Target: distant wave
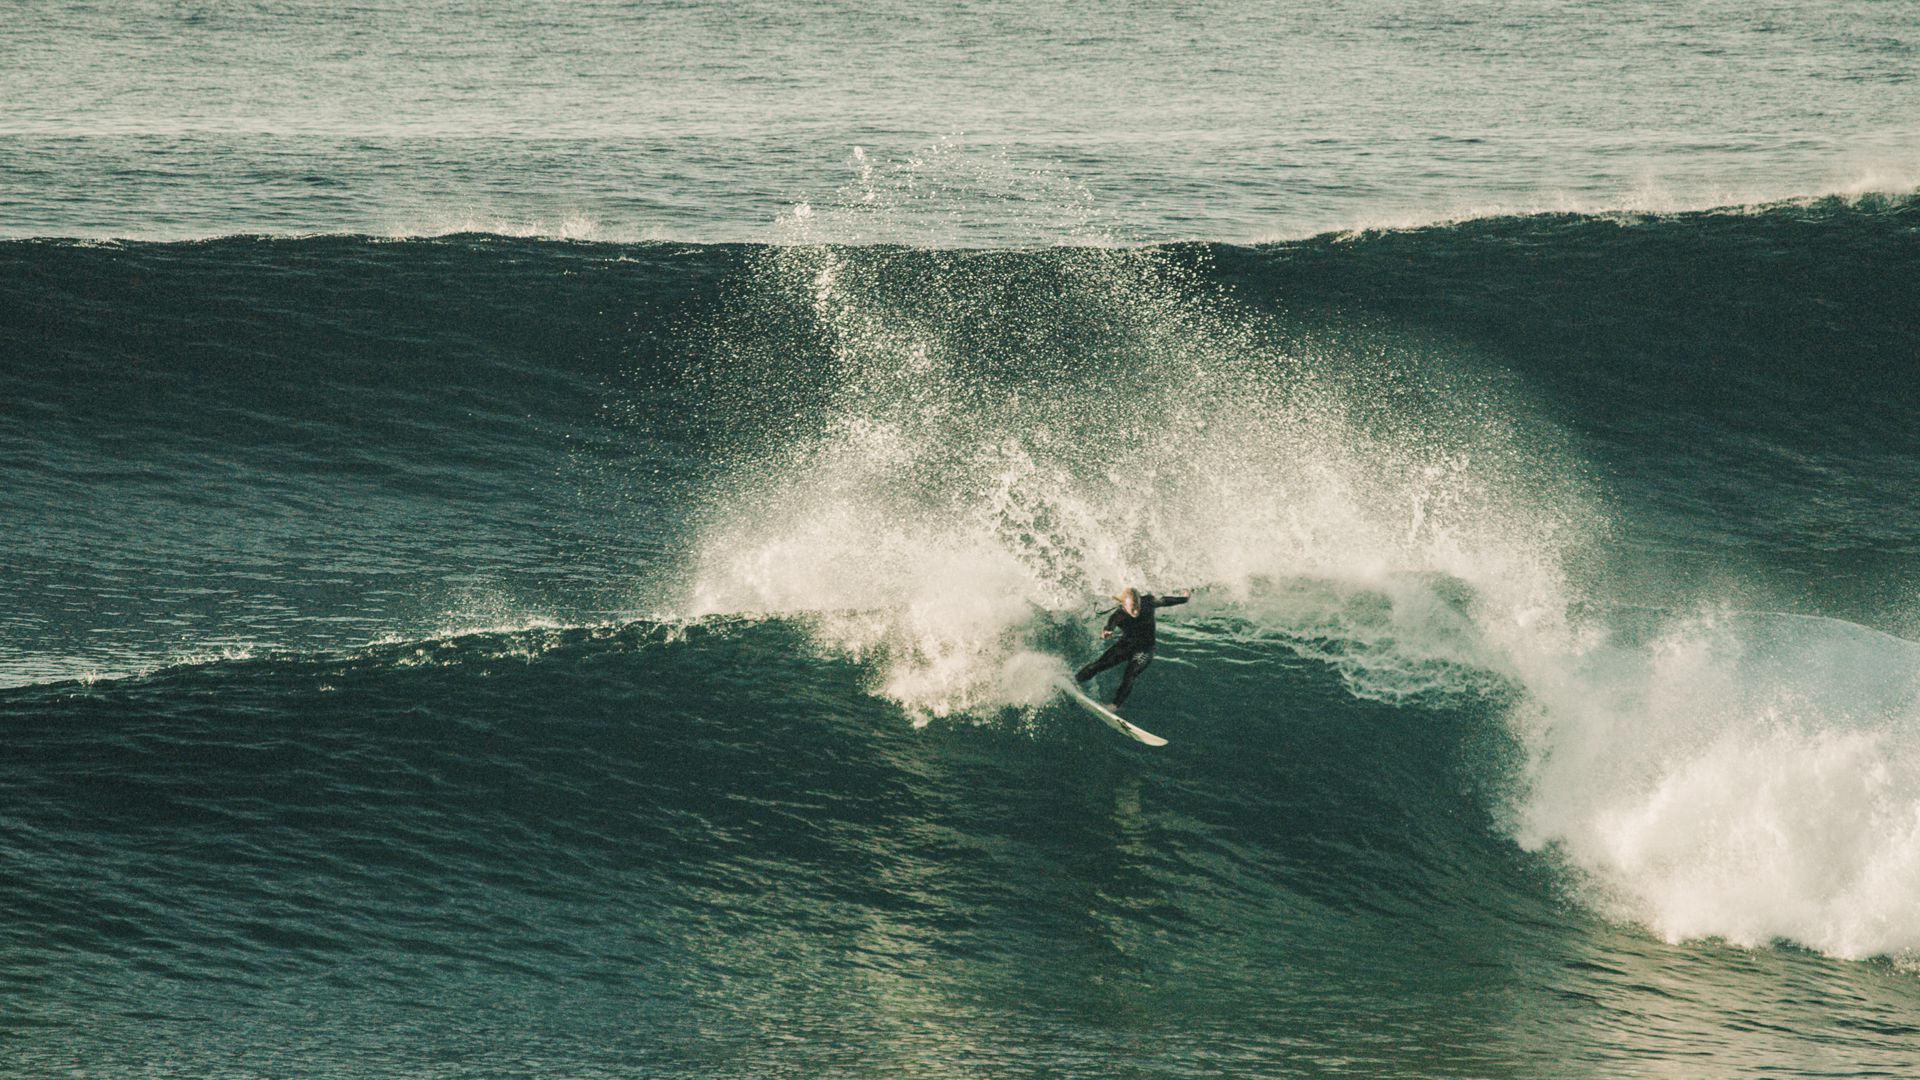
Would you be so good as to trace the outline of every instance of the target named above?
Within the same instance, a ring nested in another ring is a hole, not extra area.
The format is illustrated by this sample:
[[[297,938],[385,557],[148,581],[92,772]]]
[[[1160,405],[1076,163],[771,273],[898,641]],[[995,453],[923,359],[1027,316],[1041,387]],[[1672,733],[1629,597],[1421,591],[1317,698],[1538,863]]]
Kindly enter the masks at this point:
[[[0,243],[42,242],[79,245],[188,244],[240,239],[305,240],[348,238],[388,241],[443,240],[472,236],[582,244],[706,246],[836,244],[854,246],[903,244],[941,249],[1044,249],[1054,247],[1148,248],[1197,243],[1264,246],[1377,233],[1415,232],[1492,220],[1572,216],[1635,223],[1703,215],[1761,216],[1812,209],[1835,203],[1877,204],[1910,200],[1920,193],[1920,175],[1869,169],[1821,190],[1803,193],[1735,192],[1684,196],[1652,189],[1634,198],[1598,199],[1555,198],[1477,202],[1451,207],[1325,220],[1310,226],[1224,239],[1200,234],[1172,239],[1143,239],[1122,225],[1104,222],[1069,228],[1010,245],[969,239],[951,230],[914,229],[911,214],[901,211],[870,222],[871,208],[795,204],[758,235],[745,231],[716,245],[697,232],[656,224],[615,223],[585,212],[566,211],[534,216],[466,207],[413,219],[398,219],[371,229],[204,232],[125,230],[72,233],[0,235]]]

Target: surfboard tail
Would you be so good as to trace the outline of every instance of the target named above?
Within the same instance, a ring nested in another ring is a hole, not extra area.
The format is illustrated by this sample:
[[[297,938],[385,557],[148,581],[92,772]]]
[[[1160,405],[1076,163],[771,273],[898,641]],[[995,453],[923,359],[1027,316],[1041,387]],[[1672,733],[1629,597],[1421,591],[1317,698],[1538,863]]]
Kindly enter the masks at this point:
[[[1075,681],[1068,680],[1063,684],[1067,694],[1083,707],[1092,712],[1108,725],[1128,737],[1145,745],[1157,747],[1167,745],[1167,740],[1135,725],[1121,717],[1109,707],[1099,702],[1084,692]]]

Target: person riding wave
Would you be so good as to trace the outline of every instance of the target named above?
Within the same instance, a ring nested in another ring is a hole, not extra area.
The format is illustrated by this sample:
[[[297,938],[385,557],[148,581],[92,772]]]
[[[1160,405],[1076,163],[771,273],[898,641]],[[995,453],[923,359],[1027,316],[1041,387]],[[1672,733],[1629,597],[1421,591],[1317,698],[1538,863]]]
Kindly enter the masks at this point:
[[[1117,634],[1119,639],[1099,657],[1076,673],[1076,683],[1084,684],[1101,672],[1122,664],[1127,665],[1112,701],[1112,707],[1118,709],[1129,697],[1134,681],[1152,661],[1156,642],[1155,609],[1186,603],[1193,596],[1190,588],[1180,596],[1159,597],[1128,587],[1114,597],[1121,605],[1113,610],[1101,635],[1103,639],[1111,639]]]

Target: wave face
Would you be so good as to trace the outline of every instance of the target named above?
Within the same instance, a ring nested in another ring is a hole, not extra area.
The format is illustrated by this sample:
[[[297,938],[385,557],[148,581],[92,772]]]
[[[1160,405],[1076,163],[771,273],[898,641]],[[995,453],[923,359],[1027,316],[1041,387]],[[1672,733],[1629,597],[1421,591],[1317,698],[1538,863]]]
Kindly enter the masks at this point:
[[[3,1037],[23,1070],[208,1075],[242,1059],[259,1072],[598,1075],[1649,1075],[1730,1075],[1895,1074],[1914,1067],[1920,945],[1920,572],[1917,199],[1869,197],[1661,216],[1526,216],[1263,245],[987,250],[844,244],[832,215],[794,215],[784,246],[566,243],[474,234],[401,242],[345,237],[138,244],[0,243],[0,688]],[[1152,753],[1118,739],[1059,696],[1059,679],[1097,648],[1095,615],[1122,584],[1200,593],[1162,618],[1162,647],[1128,714],[1172,743]]]

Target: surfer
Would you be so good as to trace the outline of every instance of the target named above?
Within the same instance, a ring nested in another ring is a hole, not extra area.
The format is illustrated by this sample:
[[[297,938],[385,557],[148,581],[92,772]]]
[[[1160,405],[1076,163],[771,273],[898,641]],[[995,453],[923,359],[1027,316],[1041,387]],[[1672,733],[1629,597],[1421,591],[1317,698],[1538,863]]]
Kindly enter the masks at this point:
[[[1111,706],[1117,709],[1128,699],[1134,681],[1152,662],[1155,645],[1155,609],[1186,603],[1192,596],[1191,588],[1179,596],[1159,597],[1128,587],[1114,597],[1121,605],[1112,611],[1102,632],[1102,639],[1120,638],[1099,657],[1076,673],[1076,682],[1083,684],[1101,672],[1122,664],[1126,665]]]

